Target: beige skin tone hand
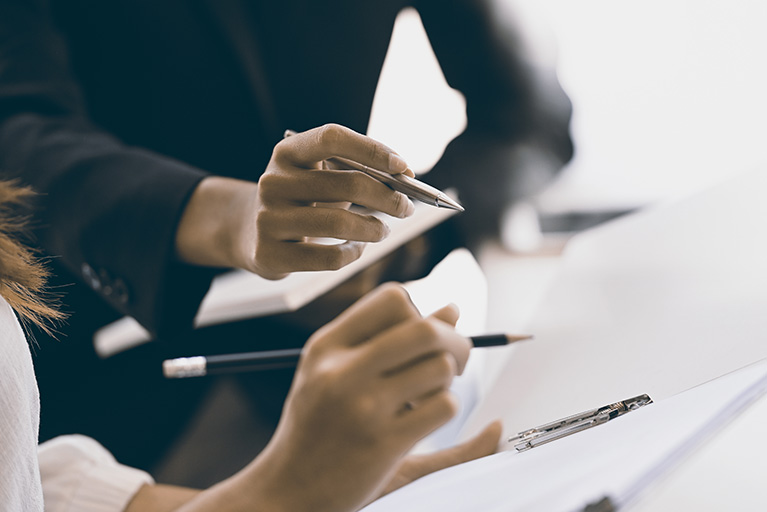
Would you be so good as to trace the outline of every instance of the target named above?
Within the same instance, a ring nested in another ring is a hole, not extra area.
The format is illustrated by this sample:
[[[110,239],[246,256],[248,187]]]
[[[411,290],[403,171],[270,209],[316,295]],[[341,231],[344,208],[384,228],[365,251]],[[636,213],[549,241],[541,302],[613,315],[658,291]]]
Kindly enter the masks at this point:
[[[402,288],[394,285],[384,285],[366,296],[313,336],[307,344],[276,433],[263,453],[239,473],[208,490],[199,492],[166,486],[144,486],[126,510],[149,512],[175,510],[186,512],[214,511],[324,511],[343,512],[356,510],[374,499],[430,472],[493,453],[500,435],[500,424],[492,424],[476,437],[463,445],[430,455],[405,456],[415,443],[451,418],[458,406],[448,389],[453,377],[463,371],[471,346],[470,341],[454,332],[453,326],[459,315],[454,306],[448,306],[425,318],[421,317]]]
[[[294,271],[338,269],[359,258],[366,242],[378,242],[386,237],[389,231],[385,223],[372,216],[351,212],[347,208],[351,202],[400,218],[412,214],[414,206],[405,195],[358,171],[329,169],[322,163],[328,158],[341,156],[393,174],[412,174],[402,158],[383,144],[339,125],[330,124],[286,138],[275,146],[271,160],[258,183],[212,176],[203,180],[193,194],[181,218],[176,236],[176,251],[181,260],[195,265],[243,268],[269,279],[279,279]],[[308,242],[306,237],[333,237],[346,242],[330,246]]]

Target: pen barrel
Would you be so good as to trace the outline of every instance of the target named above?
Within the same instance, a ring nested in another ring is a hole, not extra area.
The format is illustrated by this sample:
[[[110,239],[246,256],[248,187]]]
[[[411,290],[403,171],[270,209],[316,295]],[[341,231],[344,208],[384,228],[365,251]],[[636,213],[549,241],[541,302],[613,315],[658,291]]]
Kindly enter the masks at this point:
[[[231,354],[224,354],[206,357],[206,374],[217,374],[239,372],[256,371],[296,367],[300,358],[301,348],[290,349]]]
[[[392,174],[340,157],[335,157],[328,160],[339,166],[362,172],[385,184],[391,188],[406,195],[411,198],[433,206],[440,206],[440,200],[446,199],[446,196],[438,189],[408,176],[401,174]]]
[[[439,190],[427,184],[406,176],[400,174],[394,175],[371,168],[366,168],[361,171],[390,186],[393,189],[406,195],[411,198],[433,206],[439,206],[439,199],[444,197],[443,193]]]

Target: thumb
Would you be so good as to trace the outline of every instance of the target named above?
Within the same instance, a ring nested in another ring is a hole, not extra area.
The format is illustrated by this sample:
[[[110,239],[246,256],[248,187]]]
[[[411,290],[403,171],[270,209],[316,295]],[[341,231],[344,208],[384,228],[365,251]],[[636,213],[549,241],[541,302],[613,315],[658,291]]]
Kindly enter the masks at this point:
[[[382,495],[389,493],[407,484],[431,473],[466,462],[490,455],[496,452],[502,429],[500,421],[494,421],[474,437],[461,444],[430,454],[409,456],[403,460],[394,477],[385,488]]]

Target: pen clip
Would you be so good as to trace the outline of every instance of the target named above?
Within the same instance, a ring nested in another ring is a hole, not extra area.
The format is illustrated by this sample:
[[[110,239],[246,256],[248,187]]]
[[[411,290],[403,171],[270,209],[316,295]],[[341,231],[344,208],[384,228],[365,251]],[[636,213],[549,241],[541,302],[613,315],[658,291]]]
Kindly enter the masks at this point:
[[[508,438],[507,442],[514,443],[514,448],[519,452],[528,450],[533,448],[604,423],[610,420],[651,403],[652,399],[646,394],[641,395],[576,414],[520,432],[516,435]]]

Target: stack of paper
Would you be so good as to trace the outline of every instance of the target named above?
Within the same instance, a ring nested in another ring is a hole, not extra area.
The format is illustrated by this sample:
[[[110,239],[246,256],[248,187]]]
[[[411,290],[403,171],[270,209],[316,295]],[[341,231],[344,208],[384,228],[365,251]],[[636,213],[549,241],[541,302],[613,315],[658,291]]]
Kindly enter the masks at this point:
[[[596,407],[646,393],[657,401],[767,357],[767,202],[763,198],[767,185],[767,172],[746,174],[679,202],[620,219],[573,238],[564,254],[560,272],[526,330],[535,336],[535,340],[513,347],[506,366],[464,429],[464,437],[476,432],[491,419],[503,418],[506,435]]]
[[[564,253],[561,270],[526,331],[536,335],[533,341],[511,347],[502,371],[465,424],[461,436],[467,438],[498,417],[505,422],[500,454],[428,476],[371,505],[365,512],[420,510],[463,511],[578,510],[607,496],[613,506],[621,506],[639,496],[649,485],[767,390],[767,366],[755,363],[767,358],[767,203],[763,198],[767,185],[767,172],[748,173],[689,198],[617,220],[574,238]],[[520,431],[645,393],[656,402],[603,424],[518,454],[505,439]]]

